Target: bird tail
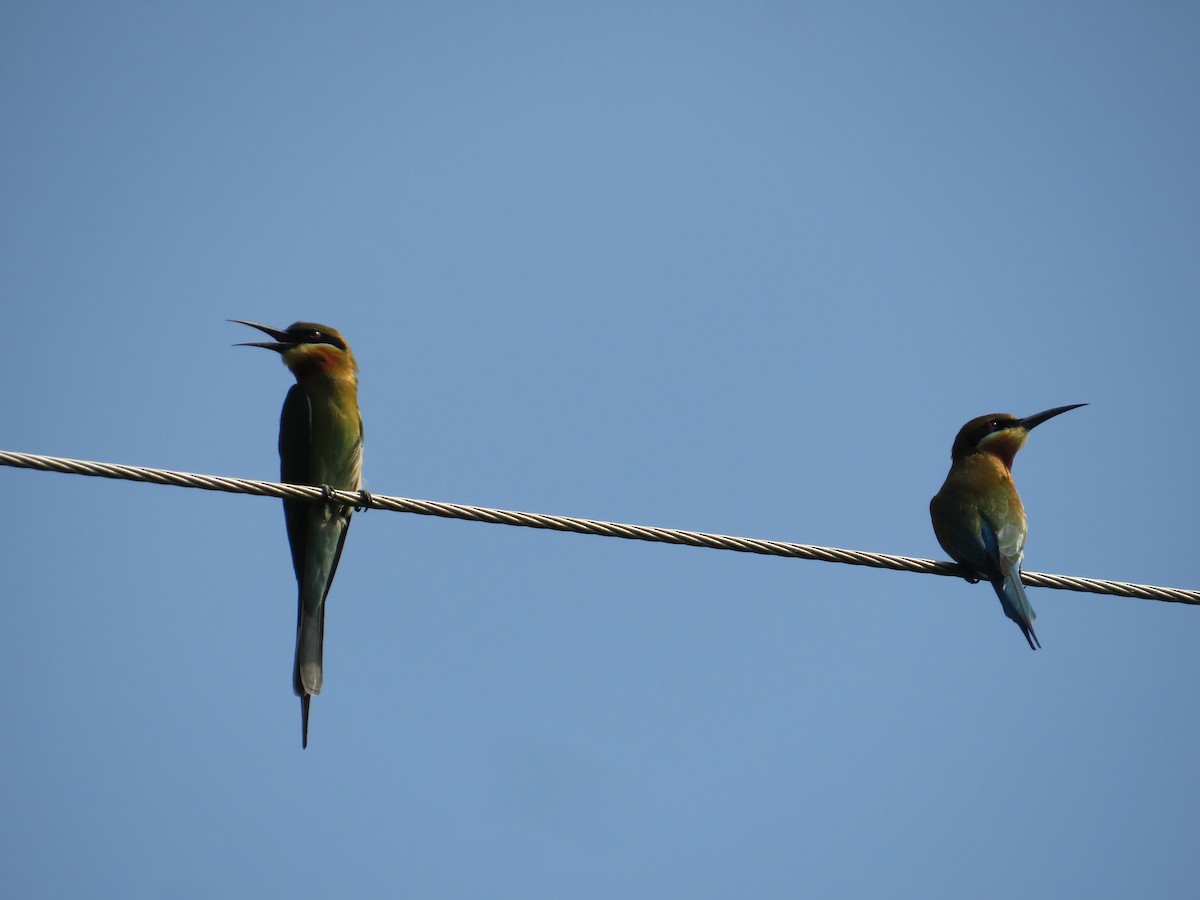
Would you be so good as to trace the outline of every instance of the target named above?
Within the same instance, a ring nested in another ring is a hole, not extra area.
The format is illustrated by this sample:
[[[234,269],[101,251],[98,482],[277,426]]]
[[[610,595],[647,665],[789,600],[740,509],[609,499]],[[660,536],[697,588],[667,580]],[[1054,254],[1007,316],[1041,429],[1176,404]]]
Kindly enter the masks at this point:
[[[1001,603],[1004,613],[1020,627],[1031,649],[1040,649],[1041,646],[1033,627],[1036,615],[1027,597],[1018,570],[994,581],[993,585]]]
[[[296,645],[293,678],[294,693],[301,698],[302,724],[302,746],[307,747],[309,711],[312,696],[320,693],[323,673],[324,602],[312,613],[302,609],[298,618]]]
[[[306,749],[308,741],[308,727],[311,699],[311,695],[304,694],[300,698],[301,702],[302,722],[302,749]]]

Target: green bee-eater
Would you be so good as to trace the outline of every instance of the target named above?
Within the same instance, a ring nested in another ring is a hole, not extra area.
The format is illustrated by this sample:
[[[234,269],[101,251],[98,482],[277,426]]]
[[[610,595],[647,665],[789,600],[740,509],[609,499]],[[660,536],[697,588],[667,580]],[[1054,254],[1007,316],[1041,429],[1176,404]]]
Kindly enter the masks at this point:
[[[282,482],[351,491],[361,490],[363,427],[357,401],[357,365],[349,345],[335,329],[317,323],[299,322],[282,331],[249,321],[231,320],[261,330],[274,340],[244,344],[276,350],[297,380],[285,399],[281,417],[279,444]],[[284,499],[283,506],[299,596],[293,685],[302,702],[302,746],[307,747],[310,698],[321,692],[325,602],[338,565],[353,509],[339,504]]]

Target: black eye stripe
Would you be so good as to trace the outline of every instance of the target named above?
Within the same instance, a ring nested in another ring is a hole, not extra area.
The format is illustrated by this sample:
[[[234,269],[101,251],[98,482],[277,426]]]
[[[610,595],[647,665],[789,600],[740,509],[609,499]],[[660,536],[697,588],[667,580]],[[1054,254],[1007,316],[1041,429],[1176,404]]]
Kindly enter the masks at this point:
[[[301,329],[295,328],[288,330],[288,334],[293,337],[296,343],[313,344],[326,344],[342,350],[347,350],[345,342],[335,335],[324,332],[318,329],[308,328]]]

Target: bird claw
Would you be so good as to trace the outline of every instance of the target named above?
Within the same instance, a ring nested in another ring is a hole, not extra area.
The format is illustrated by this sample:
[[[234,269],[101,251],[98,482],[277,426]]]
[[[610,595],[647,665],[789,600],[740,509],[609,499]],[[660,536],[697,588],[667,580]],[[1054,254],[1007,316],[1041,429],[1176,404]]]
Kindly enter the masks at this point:
[[[334,490],[329,484],[322,484],[320,487],[324,500],[328,502],[332,502],[334,498]]]
[[[358,493],[360,503],[354,507],[355,512],[364,512],[371,508],[374,501],[370,492],[364,489],[360,489]]]

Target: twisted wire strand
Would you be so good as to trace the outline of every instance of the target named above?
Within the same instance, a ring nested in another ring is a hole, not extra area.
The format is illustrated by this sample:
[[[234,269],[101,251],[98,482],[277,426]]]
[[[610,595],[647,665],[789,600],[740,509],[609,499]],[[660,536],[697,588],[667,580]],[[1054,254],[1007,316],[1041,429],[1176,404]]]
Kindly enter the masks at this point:
[[[964,577],[964,571],[955,563],[855,550],[552,515],[346,491],[334,491],[323,488],[47,456],[0,450],[0,465],[56,472],[307,501],[330,501],[361,509],[367,508],[515,526],[838,563],[945,576]],[[1188,604],[1200,605],[1200,591],[1027,571],[1022,573],[1023,582],[1030,586]]]

